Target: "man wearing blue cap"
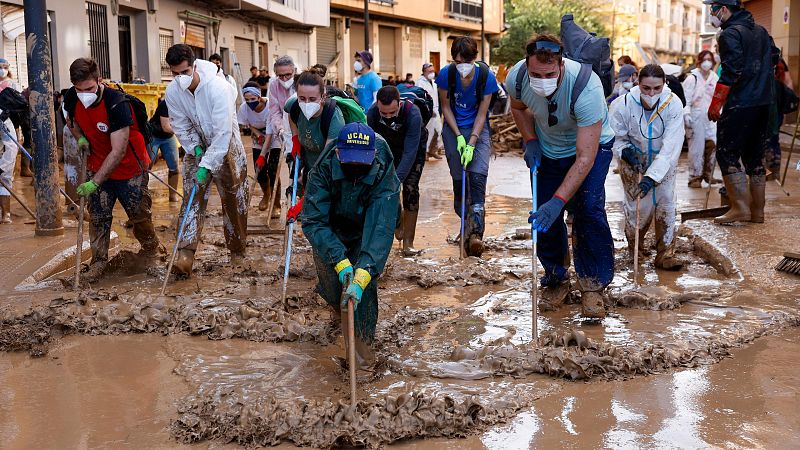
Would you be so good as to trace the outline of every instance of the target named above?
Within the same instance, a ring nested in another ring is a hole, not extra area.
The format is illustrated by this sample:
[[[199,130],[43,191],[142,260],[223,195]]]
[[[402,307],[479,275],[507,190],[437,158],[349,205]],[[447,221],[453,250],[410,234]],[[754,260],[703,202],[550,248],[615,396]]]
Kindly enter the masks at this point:
[[[312,246],[318,278],[317,292],[338,312],[352,298],[355,308],[354,325],[358,368],[369,370],[375,360],[371,347],[374,338],[378,315],[377,278],[382,273],[390,251],[399,213],[400,182],[396,174],[391,151],[385,140],[364,123],[350,123],[342,128],[336,141],[323,152],[309,175],[304,205],[301,215],[303,232]],[[347,330],[347,324],[342,322],[342,329]],[[342,287],[347,288],[342,296]]]

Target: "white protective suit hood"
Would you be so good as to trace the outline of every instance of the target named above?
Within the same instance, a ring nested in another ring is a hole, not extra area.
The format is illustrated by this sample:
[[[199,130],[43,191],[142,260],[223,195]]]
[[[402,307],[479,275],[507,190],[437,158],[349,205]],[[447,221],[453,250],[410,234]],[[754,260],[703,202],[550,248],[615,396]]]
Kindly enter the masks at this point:
[[[610,107],[610,124],[615,133],[614,154],[619,158],[624,148],[632,144],[647,155],[650,143],[653,150],[652,159],[644,175],[649,177],[658,183],[672,170],[677,166],[685,135],[683,116],[683,106],[680,100],[669,88],[665,86],[653,114],[657,115],[652,122],[652,143],[648,138],[648,117],[641,104],[641,94],[640,87],[636,86],[629,93],[614,100]],[[664,108],[664,103],[670,98],[669,102]]]
[[[193,95],[189,90],[183,90],[174,80],[167,86],[165,98],[167,103],[171,124],[180,143],[187,151],[192,151],[198,144],[205,148],[199,167],[204,167],[213,173],[217,172],[222,165],[224,157],[231,145],[232,139],[241,142],[235,111],[237,93],[213,63],[203,60],[195,60],[194,69],[201,79]]]

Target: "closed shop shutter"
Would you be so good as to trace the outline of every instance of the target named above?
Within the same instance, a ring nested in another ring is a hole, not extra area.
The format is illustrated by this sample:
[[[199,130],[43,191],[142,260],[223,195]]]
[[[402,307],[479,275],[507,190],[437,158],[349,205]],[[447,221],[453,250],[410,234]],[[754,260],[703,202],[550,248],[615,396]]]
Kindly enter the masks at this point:
[[[26,54],[26,43],[24,34],[20,34],[15,40],[10,40],[3,35],[4,47],[4,52],[5,58],[9,63],[9,68],[13,78],[24,90],[28,85],[27,59]]]
[[[365,50],[364,31],[364,23],[351,23],[350,34],[350,42],[351,56],[355,54],[355,52]]]
[[[330,26],[326,28],[320,27],[316,28],[317,58],[319,63],[326,65],[326,66],[330,64],[336,56],[337,50],[336,27],[336,20],[330,20]]]
[[[239,64],[243,77],[248,74],[250,69],[253,65],[253,40],[236,37],[234,43],[234,47],[236,55],[236,59]]]
[[[386,76],[396,74],[397,69],[396,64],[395,39],[395,28],[387,27],[379,27],[379,40],[380,58],[379,71]]]
[[[184,43],[191,46],[206,49],[206,30],[204,26],[188,23],[186,26],[186,35]]]
[[[745,8],[752,13],[756,23],[764,27],[769,32],[771,32],[772,18],[772,0],[752,0],[744,3]]]

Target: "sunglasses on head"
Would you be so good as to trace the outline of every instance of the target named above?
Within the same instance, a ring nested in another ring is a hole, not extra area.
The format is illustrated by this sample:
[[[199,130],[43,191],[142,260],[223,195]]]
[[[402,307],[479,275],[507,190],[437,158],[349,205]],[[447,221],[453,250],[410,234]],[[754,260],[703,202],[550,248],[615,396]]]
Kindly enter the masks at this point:
[[[526,52],[528,56],[531,56],[538,52],[544,51],[559,55],[562,53],[562,49],[560,45],[556,43],[548,41],[536,41],[526,46]]]

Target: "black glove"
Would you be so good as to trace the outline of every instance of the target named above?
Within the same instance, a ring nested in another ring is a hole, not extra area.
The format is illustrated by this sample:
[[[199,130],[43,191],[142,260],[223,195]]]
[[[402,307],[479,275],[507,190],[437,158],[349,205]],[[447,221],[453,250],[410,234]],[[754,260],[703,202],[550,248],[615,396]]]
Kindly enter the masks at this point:
[[[655,181],[646,175],[640,182],[638,186],[638,192],[634,195],[638,195],[640,198],[644,198],[648,193],[655,185]]]
[[[627,146],[622,151],[621,159],[631,166],[637,173],[641,173],[643,169],[642,163],[640,161],[638,157],[638,152],[636,148],[632,146]]]

